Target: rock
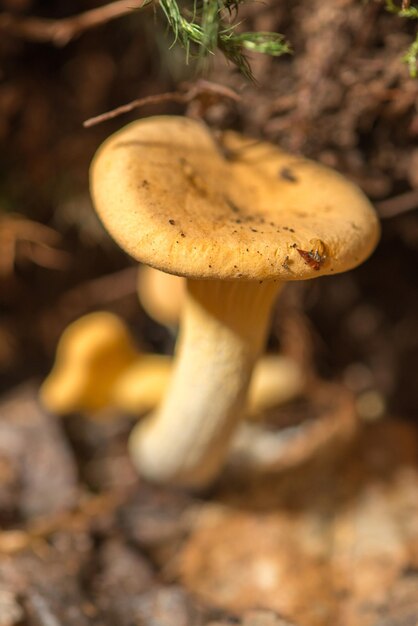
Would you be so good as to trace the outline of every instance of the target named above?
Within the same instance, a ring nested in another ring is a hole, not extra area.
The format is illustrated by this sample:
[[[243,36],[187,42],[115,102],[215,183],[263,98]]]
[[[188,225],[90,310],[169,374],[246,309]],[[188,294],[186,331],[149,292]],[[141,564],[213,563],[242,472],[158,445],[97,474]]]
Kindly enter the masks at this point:
[[[294,623],[287,620],[272,611],[266,610],[254,610],[246,612],[243,616],[242,622],[242,626],[296,626]]]
[[[75,461],[59,423],[42,409],[37,400],[37,390],[32,384],[14,389],[0,405],[0,498],[5,504],[10,517],[11,510],[26,519],[58,512],[69,508],[75,503],[77,494],[77,473]]]
[[[24,616],[24,612],[18,600],[17,594],[14,593],[6,588],[0,587],[0,626],[18,626],[22,621]]]
[[[121,626],[129,626],[133,623],[134,607],[139,595],[150,589],[155,582],[153,573],[150,563],[133,546],[129,546],[122,540],[118,538],[106,540],[100,548],[95,566],[99,571],[93,576],[91,587],[94,602],[103,618]]]
[[[193,503],[193,499],[183,493],[154,486],[141,485],[135,498],[130,504],[121,511],[121,524],[130,539],[142,548],[151,549],[174,542],[178,543],[181,538],[185,536],[190,525],[189,518],[189,511]]]
[[[135,617],[133,622],[139,626],[198,626],[202,624],[202,615],[193,603],[191,599],[185,591],[179,587],[173,586],[169,587],[167,586],[153,589],[137,598],[134,607]]]
[[[23,623],[28,626],[91,626],[90,617],[96,613],[82,587],[82,573],[91,554],[91,543],[84,533],[72,534],[60,533],[50,538],[49,544],[41,542],[34,546],[36,550],[0,558],[0,590],[4,588],[7,592],[9,614],[20,615],[20,619],[15,623],[19,626]],[[15,626],[12,621],[10,626]]]

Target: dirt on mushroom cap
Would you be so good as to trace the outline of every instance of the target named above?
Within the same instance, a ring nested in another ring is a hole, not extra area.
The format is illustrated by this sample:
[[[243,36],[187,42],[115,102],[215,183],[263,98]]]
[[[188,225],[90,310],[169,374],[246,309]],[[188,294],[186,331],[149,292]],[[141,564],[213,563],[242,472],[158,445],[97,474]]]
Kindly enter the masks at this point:
[[[370,203],[359,189],[337,173],[321,165],[284,152],[272,144],[256,141],[228,131],[217,141],[202,123],[186,118],[169,116],[149,118],[134,122],[109,138],[98,151],[91,168],[92,192],[95,206],[105,226],[122,248],[138,260],[167,272],[188,277],[254,280],[300,280],[348,270],[360,264],[373,251],[379,236],[378,220]]]

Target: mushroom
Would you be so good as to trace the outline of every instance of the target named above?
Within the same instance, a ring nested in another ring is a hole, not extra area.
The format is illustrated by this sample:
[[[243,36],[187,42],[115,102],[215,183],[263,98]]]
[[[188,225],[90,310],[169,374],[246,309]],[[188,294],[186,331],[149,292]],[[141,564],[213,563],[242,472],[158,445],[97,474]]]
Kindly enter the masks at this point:
[[[77,411],[96,412],[111,403],[114,381],[137,359],[138,355],[127,327],[119,317],[107,312],[96,312],[84,316],[68,326],[59,341],[54,367],[42,385],[40,391],[41,402],[51,412],[62,415]]]
[[[162,399],[168,387],[172,372],[172,357],[157,355],[148,355],[147,358],[140,358],[126,368],[115,382],[112,394],[113,403],[117,407],[132,415],[138,415],[148,410],[154,409]],[[298,366],[288,357],[277,355],[267,355],[260,358],[255,366],[248,394],[248,405],[244,416],[253,419],[257,419],[270,409],[286,403],[301,393],[304,383],[304,378]]]
[[[119,409],[128,414],[139,416],[155,408],[164,396],[171,378],[173,359],[166,355],[142,353],[137,350],[134,339],[122,319],[109,312],[95,312],[82,317],[68,325],[58,343],[56,361],[53,369],[40,388],[40,397],[43,404],[52,413],[63,415],[79,411],[96,415],[100,411],[109,408]],[[249,394],[249,411],[252,416],[287,401],[289,395],[302,386],[299,370],[284,357],[267,356],[260,359],[256,367]]]
[[[252,380],[248,397],[248,407],[244,418],[256,419],[262,416],[263,412],[270,408],[290,401],[301,393],[306,382],[304,374],[294,360],[284,355],[269,354],[262,357],[257,364]],[[138,273],[137,291],[141,305],[150,317],[164,326],[174,329],[178,326],[186,291],[186,280],[181,277],[166,273],[149,266],[140,266]],[[137,369],[134,365],[125,375],[118,386],[119,406],[128,407],[130,412],[137,413],[142,404],[144,388],[147,384],[146,379],[150,376],[150,384],[156,392],[164,386],[164,382],[159,376],[165,376],[165,372],[159,372],[157,367],[146,373],[143,364],[139,363]],[[156,385],[156,377],[160,379]]]
[[[168,386],[172,372],[172,357],[164,355],[150,354],[145,357],[139,358],[124,371],[115,382],[112,392],[112,399],[114,406],[129,414],[136,416],[142,415],[146,412],[154,409],[161,401]]]
[[[139,267],[137,288],[138,296],[143,308],[150,317],[165,326],[171,327],[175,327],[178,323],[185,294],[185,281],[180,277],[171,275],[148,266]]]
[[[141,474],[151,480],[198,488],[209,484],[221,470],[237,425],[244,411],[248,385],[254,365],[264,345],[273,301],[286,281],[310,279],[322,275],[346,271],[361,263],[374,250],[379,234],[379,225],[373,208],[360,190],[337,173],[319,164],[285,153],[274,145],[249,139],[232,132],[225,132],[217,142],[204,124],[187,118],[166,116],[144,119],[129,125],[105,141],[96,154],[91,169],[92,196],[99,217],[116,242],[135,259],[169,273],[187,277],[187,292],[183,310],[174,371],[166,396],[157,410],[134,428],[130,441],[131,456]]]
[[[249,389],[248,396],[247,409],[245,417],[252,419],[257,419],[270,409],[287,403],[301,394],[306,382],[304,375],[297,363],[291,358],[285,355],[267,354],[259,359],[255,366]]]

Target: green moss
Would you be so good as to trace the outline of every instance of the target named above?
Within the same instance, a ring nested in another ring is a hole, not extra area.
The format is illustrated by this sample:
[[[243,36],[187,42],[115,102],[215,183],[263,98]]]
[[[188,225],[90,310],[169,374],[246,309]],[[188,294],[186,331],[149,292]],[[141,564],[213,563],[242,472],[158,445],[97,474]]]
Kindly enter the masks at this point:
[[[244,0],[196,0],[192,3],[182,2],[182,6],[175,0],[158,0],[158,5],[163,13],[174,36],[173,45],[177,42],[185,49],[187,59],[192,56],[197,57],[201,67],[218,48],[230,62],[235,64],[242,73],[249,79],[253,78],[251,68],[245,53],[251,51],[274,56],[280,56],[290,52],[290,47],[283,36],[277,33],[267,32],[246,32],[237,34],[236,30],[237,24],[235,19],[240,5]]]

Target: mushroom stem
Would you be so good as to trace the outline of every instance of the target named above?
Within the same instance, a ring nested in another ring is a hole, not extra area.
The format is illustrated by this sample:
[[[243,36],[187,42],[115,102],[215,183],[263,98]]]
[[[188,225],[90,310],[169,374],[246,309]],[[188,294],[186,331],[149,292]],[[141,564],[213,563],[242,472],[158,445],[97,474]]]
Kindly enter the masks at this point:
[[[264,345],[266,332],[273,301],[282,283],[277,282],[202,280],[188,280],[186,301],[184,306],[173,374],[166,396],[157,411],[136,427],[131,435],[130,446],[133,460],[142,476],[158,482],[170,482],[181,486],[197,488],[207,485],[218,473],[226,456],[233,433],[243,413],[248,386],[254,365]]]

